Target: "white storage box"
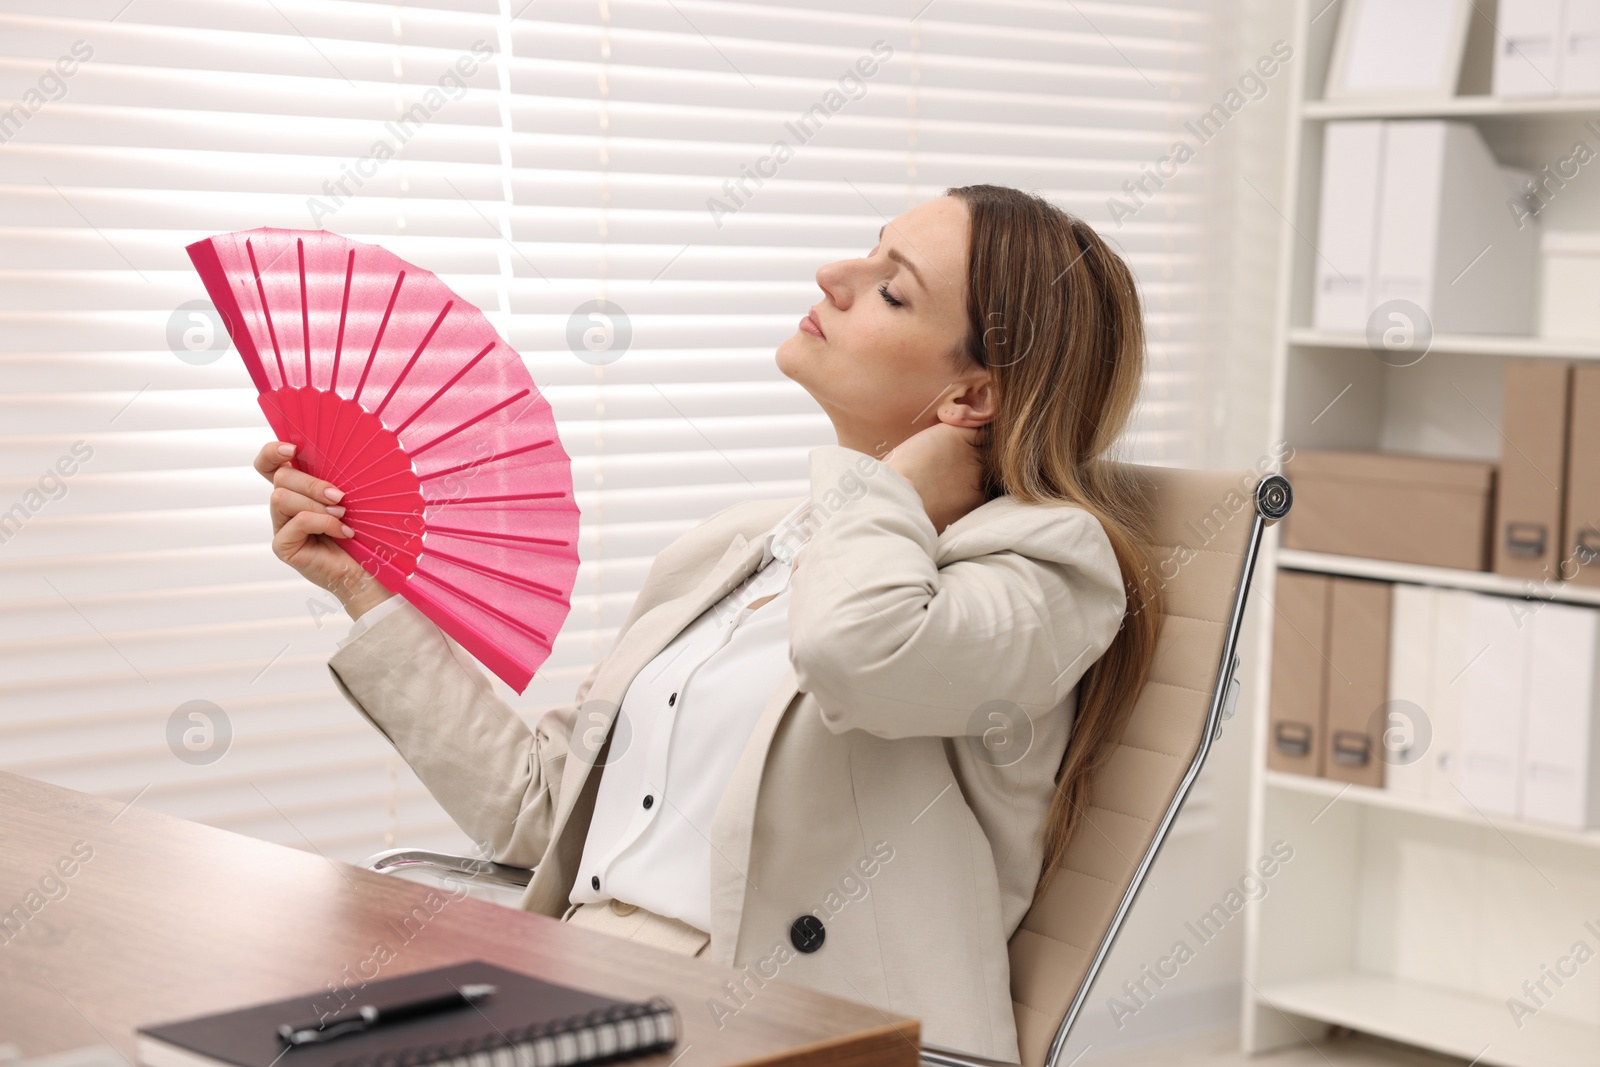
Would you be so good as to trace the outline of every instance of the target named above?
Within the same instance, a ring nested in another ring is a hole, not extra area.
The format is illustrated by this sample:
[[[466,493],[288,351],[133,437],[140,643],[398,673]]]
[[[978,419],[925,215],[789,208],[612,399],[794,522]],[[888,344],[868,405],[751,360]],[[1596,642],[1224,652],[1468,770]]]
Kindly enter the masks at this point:
[[[1575,338],[1600,340],[1600,232],[1582,231],[1545,231],[1541,240],[1543,267],[1541,294],[1540,335],[1551,338]]]

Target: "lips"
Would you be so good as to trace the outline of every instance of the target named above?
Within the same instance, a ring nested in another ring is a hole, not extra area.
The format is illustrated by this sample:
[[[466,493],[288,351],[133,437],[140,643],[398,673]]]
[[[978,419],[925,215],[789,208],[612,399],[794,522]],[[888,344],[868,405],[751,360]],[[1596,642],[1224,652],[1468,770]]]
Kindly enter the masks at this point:
[[[800,320],[799,329],[803,331],[825,339],[825,335],[813,308]]]

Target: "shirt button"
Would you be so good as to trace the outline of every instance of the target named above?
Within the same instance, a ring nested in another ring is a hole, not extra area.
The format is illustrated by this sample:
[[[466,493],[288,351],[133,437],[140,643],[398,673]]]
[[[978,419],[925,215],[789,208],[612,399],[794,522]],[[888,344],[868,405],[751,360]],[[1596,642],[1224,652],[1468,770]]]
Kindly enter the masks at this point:
[[[669,706],[675,705],[677,693],[673,692],[669,698],[668,702]]]
[[[646,795],[643,799],[643,807],[647,809],[651,808],[653,804],[653,795]]]
[[[598,891],[600,887],[600,880],[598,876],[593,876],[591,879],[591,885],[593,890]]]

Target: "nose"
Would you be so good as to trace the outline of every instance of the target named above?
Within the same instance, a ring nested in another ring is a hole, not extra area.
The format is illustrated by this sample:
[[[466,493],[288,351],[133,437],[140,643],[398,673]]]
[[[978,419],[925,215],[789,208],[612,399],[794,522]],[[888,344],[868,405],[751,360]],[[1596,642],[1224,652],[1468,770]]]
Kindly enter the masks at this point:
[[[819,267],[815,276],[818,285],[840,310],[848,308],[853,297],[853,290],[851,265],[859,261],[849,260],[840,260]]]

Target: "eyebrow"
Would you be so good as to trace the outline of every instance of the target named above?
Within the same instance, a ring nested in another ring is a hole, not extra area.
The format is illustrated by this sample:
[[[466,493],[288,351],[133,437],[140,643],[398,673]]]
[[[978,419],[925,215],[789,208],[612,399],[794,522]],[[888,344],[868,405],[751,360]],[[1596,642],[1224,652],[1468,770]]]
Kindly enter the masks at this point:
[[[928,288],[918,268],[898,249],[890,249],[885,253],[888,257],[904,265],[912,274],[921,288],[928,292]],[[878,238],[880,245],[883,233],[887,223],[878,231]]]

